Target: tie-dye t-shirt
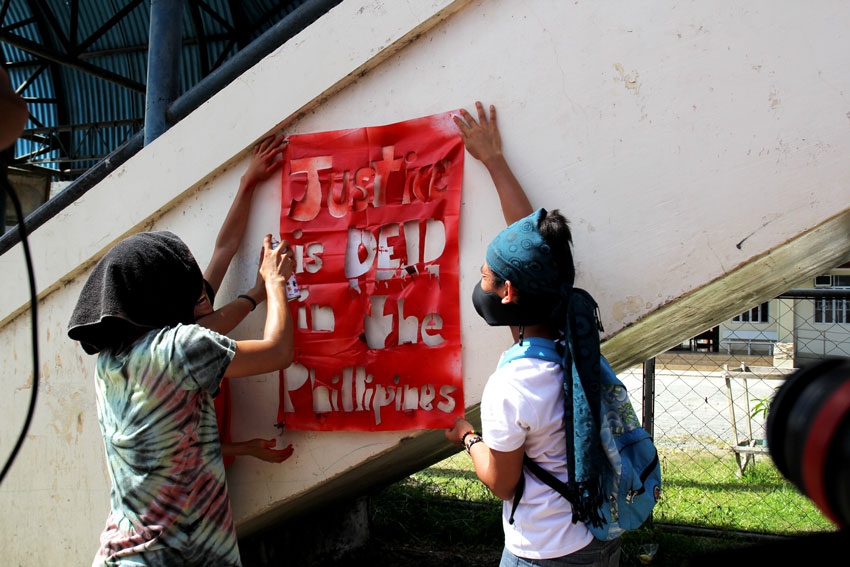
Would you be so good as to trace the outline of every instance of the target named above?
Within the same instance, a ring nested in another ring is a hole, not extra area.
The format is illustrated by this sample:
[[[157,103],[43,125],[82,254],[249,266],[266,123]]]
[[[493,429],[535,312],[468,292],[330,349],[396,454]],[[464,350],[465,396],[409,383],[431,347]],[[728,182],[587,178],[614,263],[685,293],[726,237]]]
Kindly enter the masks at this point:
[[[235,352],[235,341],[197,325],[180,325],[149,332],[125,351],[104,350],[98,357],[96,371],[97,410],[104,441],[108,470],[112,481],[111,508],[94,565],[173,566],[239,566],[240,561],[230,507],[212,399]]]

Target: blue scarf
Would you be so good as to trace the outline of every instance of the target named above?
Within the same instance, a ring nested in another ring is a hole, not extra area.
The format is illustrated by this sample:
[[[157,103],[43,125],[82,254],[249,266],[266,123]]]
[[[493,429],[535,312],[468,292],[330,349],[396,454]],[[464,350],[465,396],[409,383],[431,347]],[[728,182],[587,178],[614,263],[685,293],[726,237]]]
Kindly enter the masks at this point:
[[[548,213],[542,208],[504,229],[489,245],[486,256],[488,267],[500,278],[508,280],[520,290],[521,304],[528,295],[551,297],[553,323],[567,340],[568,347],[559,352],[536,341],[526,340],[510,349],[522,349],[526,356],[558,361],[564,368],[564,392],[567,465],[569,477],[567,484],[568,497],[573,509],[573,520],[601,526],[600,508],[603,503],[602,476],[604,457],[600,436],[601,382],[598,309],[596,303],[586,291],[572,287],[571,282],[563,282],[550,249],[538,231],[539,223]]]

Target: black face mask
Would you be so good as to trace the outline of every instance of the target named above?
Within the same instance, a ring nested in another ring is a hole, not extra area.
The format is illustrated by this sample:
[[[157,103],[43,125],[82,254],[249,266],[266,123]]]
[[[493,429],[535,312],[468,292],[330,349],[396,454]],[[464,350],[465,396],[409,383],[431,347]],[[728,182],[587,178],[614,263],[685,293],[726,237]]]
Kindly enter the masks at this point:
[[[486,292],[482,289],[480,281],[475,286],[472,296],[473,304],[478,314],[491,326],[521,326],[537,324],[548,321],[558,301],[551,298],[524,295],[522,305],[512,303],[502,303],[502,299],[498,294],[491,292]]]

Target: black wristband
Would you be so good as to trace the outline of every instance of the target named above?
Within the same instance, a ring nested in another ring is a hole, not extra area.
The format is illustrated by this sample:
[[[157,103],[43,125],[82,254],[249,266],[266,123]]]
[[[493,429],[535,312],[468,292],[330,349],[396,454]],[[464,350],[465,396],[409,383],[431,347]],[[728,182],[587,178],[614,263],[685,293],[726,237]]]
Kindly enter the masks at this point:
[[[248,300],[252,305],[251,311],[253,311],[257,306],[257,302],[251,297],[245,294],[241,294],[236,297],[238,298],[243,298]]]
[[[480,436],[480,433],[479,433],[474,430],[469,430],[462,435],[461,440],[462,445],[465,447],[466,443],[466,437],[469,435],[476,435]]]
[[[465,449],[467,453],[471,455],[470,451],[471,447],[477,443],[482,442],[483,438],[479,435],[473,432],[469,439],[468,443],[464,443]]]

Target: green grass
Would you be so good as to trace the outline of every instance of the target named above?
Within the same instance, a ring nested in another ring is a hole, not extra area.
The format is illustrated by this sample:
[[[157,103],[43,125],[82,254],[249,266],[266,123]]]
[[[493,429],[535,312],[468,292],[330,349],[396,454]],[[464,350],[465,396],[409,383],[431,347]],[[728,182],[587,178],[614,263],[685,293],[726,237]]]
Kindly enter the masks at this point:
[[[736,478],[737,469],[733,455],[724,455],[683,453],[674,451],[661,455],[662,465],[663,495],[654,515],[655,522],[659,522],[749,532],[789,535],[817,531],[831,531],[834,526],[818,511],[816,507],[776,470],[769,458],[762,456],[748,466],[742,478]]]
[[[663,486],[662,497],[653,515],[656,522],[738,531],[786,535],[834,529],[832,524],[818,511],[816,507],[776,470],[769,458],[762,456],[748,466],[742,478],[736,478],[737,467],[733,455],[708,452],[696,453],[662,449],[661,455]],[[429,496],[438,500],[454,499],[468,503],[495,504],[500,503],[476,478],[470,460],[462,455],[457,455],[411,476],[391,489],[412,495]]]
[[[623,537],[621,566],[639,565],[641,545],[658,544],[658,551],[651,565],[662,567],[685,564],[689,557],[698,557],[714,551],[748,545],[739,533],[788,535],[833,530],[833,526],[815,507],[778,473],[766,455],[749,465],[744,476],[737,479],[735,459],[731,454],[722,452],[686,452],[660,447],[663,477],[662,497],[654,513],[654,527],[644,527]],[[476,479],[469,458],[460,453],[412,476],[372,497],[372,530],[388,545],[413,545],[432,550],[448,550],[457,557],[473,557],[485,564],[500,553],[502,545],[501,503]],[[669,525],[719,530],[718,536],[699,536],[670,530]]]

